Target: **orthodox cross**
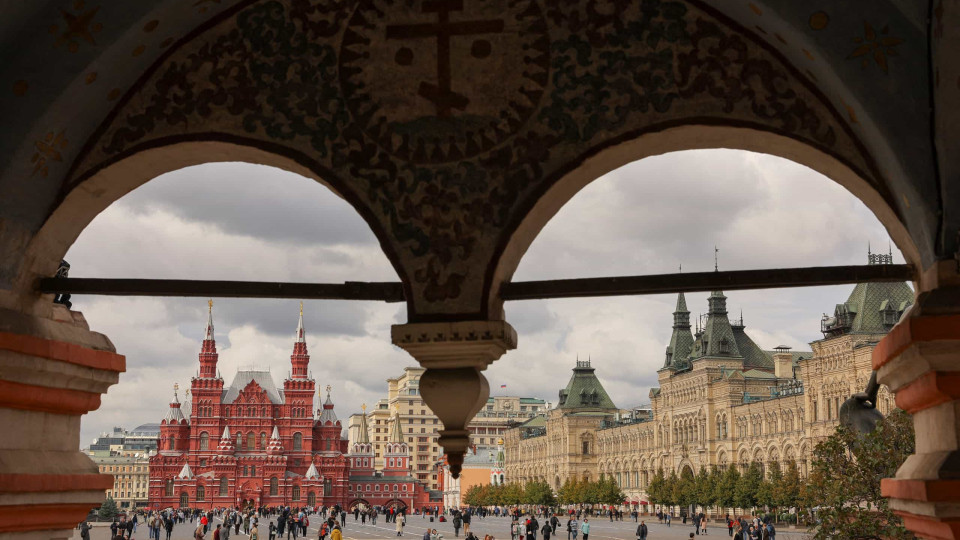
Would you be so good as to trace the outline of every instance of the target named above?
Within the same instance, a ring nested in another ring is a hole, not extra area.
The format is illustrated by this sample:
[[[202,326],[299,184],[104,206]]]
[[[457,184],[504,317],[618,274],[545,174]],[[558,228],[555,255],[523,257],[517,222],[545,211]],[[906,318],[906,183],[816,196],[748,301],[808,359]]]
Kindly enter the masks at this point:
[[[437,23],[407,24],[390,25],[386,27],[386,39],[418,39],[435,37],[437,44],[437,85],[422,80],[417,93],[435,105],[437,116],[445,118],[452,116],[451,109],[463,110],[470,101],[467,97],[451,89],[451,58],[450,43],[452,37],[496,33],[501,33],[504,29],[503,19],[449,21],[450,12],[463,10],[463,0],[422,0],[421,13],[437,13]],[[484,57],[489,55],[490,43],[484,40],[479,40],[473,44],[472,53],[475,57]],[[403,48],[395,60],[403,66],[412,62],[412,52]]]

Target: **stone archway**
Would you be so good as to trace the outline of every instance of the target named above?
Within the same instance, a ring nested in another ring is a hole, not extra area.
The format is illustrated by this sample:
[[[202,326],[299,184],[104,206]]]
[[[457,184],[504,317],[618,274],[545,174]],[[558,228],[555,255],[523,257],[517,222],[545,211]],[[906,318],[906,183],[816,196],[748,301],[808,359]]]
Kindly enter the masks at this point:
[[[958,271],[956,265],[958,213],[953,111],[958,97],[927,80],[931,73],[955,73],[956,14],[948,7],[935,24],[913,23],[895,1],[872,6],[909,45],[907,61],[864,70],[821,32],[831,19],[859,27],[864,14],[836,5],[834,14],[793,12],[770,1],[717,7],[695,0],[652,3],[626,0],[611,14],[588,2],[466,1],[460,9],[429,10],[415,2],[372,1],[335,3],[250,0],[182,9],[183,2],[155,0],[74,12],[48,2],[10,13],[17,62],[10,63],[3,153],[6,166],[0,174],[0,293],[5,421],[11,448],[3,448],[1,492],[26,493],[61,504],[56,516],[4,502],[0,510],[17,518],[17,530],[69,530],[110,483],[76,449],[78,417],[94,408],[125,365],[106,337],[90,331],[83,319],[35,291],[34,278],[51,275],[56,261],[95,212],[132,187],[121,175],[105,186],[95,182],[102,171],[135,163],[155,150],[206,141],[245,146],[289,160],[329,181],[367,220],[403,281],[409,324],[396,326],[391,338],[428,369],[421,381],[422,395],[444,424],[441,440],[455,474],[469,441],[466,426],[490,393],[481,371],[518,342],[497,293],[540,228],[583,185],[624,162],[679,149],[734,146],[779,155],[817,169],[854,192],[882,221],[918,272],[918,303],[874,355],[882,382],[898,391],[897,404],[932,417],[917,428],[918,440],[947,437],[932,426],[956,424],[956,419],[936,407],[956,400],[953,357],[926,354],[929,342],[955,352]],[[898,508],[940,515],[929,501],[916,501],[914,481],[937,482],[941,478],[916,464],[939,459],[932,454],[915,458],[885,492],[908,501]],[[426,30],[437,33],[452,10],[453,20],[470,23],[471,35],[450,41],[417,39]],[[66,18],[90,23],[89,33],[80,36]],[[913,362],[919,356],[932,368],[919,374]],[[50,426],[56,432],[38,436],[35,426]]]

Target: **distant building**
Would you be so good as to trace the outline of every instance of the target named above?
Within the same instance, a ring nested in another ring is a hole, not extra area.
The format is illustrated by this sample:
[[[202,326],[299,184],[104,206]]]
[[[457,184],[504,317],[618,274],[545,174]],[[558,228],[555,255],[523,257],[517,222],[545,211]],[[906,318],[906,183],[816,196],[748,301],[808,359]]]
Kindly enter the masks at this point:
[[[146,507],[148,499],[149,467],[149,456],[156,452],[159,433],[159,424],[144,424],[128,432],[123,427],[114,427],[112,431],[101,433],[85,451],[98,466],[99,472],[113,475],[114,481],[112,488],[106,491],[106,496],[112,497],[117,503],[121,510]]]
[[[764,351],[745,333],[743,320],[729,320],[724,293],[715,290],[708,299],[708,315],[691,331],[690,315],[682,292],[678,297],[672,332],[663,367],[658,372],[660,386],[650,391],[651,405],[624,415],[611,401],[589,362],[578,362],[566,388],[560,391],[560,402],[545,419],[537,416],[506,434],[506,475],[509,481],[544,480],[557,489],[568,479],[614,478],[631,501],[642,507],[648,485],[657,470],[680,473],[685,469],[737,466],[743,470],[755,461],[767,472],[771,465],[797,464],[801,475],[808,474],[815,445],[836,430],[841,404],[854,393],[862,392],[871,374],[871,352],[914,300],[912,289],[902,283],[858,283],[845,302],[836,305],[833,314],[824,316],[820,328],[824,338],[811,343],[812,352],[792,352],[788,346]],[[895,406],[890,392],[881,386],[876,406],[885,415]],[[869,264],[890,264],[893,257],[870,255]]]
[[[443,493],[443,503],[446,508],[458,508],[464,506],[462,497],[475,485],[500,485],[506,482],[504,471],[504,452],[503,439],[501,438],[496,446],[478,446],[470,447],[464,459],[460,478],[453,478],[445,459],[441,464]]]
[[[383,448],[387,441],[391,415],[391,411],[398,407],[401,423],[402,436],[412,449],[411,465],[417,479],[428,484],[433,491],[443,489],[437,466],[443,454],[437,442],[438,431],[443,429],[439,420],[421,398],[419,391],[419,381],[425,370],[419,367],[405,367],[402,376],[387,379],[388,393],[386,398],[380,400],[372,410],[365,412],[367,425],[371,427],[371,440],[378,466],[383,464]],[[477,447],[495,445],[512,424],[547,414],[550,404],[541,399],[511,396],[495,396],[489,398],[486,405],[469,424],[471,444]],[[361,415],[352,415],[349,420],[348,435],[351,442],[357,439]]]
[[[390,439],[385,442],[384,464],[378,468],[374,463],[372,446],[361,437],[351,448],[343,437],[341,423],[335,414],[329,385],[323,407],[314,410],[315,381],[308,375],[309,356],[307,351],[302,308],[293,346],[290,375],[279,389],[268,370],[239,370],[228,387],[219,375],[211,307],[199,358],[199,376],[191,380],[189,414],[185,414],[175,389],[174,399],[160,426],[160,449],[150,460],[149,504],[151,508],[182,507],[196,508],[282,506],[304,507],[376,505],[401,509],[424,506],[430,500],[422,484],[409,474],[409,448],[399,435],[399,422],[395,417]]]

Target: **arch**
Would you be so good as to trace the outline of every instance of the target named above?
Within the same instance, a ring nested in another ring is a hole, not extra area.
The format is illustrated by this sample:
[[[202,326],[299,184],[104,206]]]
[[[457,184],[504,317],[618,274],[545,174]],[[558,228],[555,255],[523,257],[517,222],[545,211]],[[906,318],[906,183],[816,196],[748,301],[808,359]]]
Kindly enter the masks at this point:
[[[302,451],[303,436],[300,432],[295,432],[293,435],[293,451]]]
[[[316,493],[312,490],[310,490],[307,495],[307,505],[312,507],[316,505]]]
[[[246,444],[245,448],[248,450],[256,450],[256,437],[254,432],[251,431],[247,433],[246,440]]]
[[[205,501],[206,496],[206,492],[204,484],[198,482],[196,489],[196,498],[197,502]]]
[[[166,173],[197,165],[220,162],[240,162],[273,167],[311,179],[326,187],[345,200],[361,217],[376,237],[384,253],[404,285],[407,298],[412,294],[407,288],[407,274],[400,263],[389,234],[382,229],[372,212],[353,193],[346,182],[308,156],[285,146],[274,144],[266,145],[260,140],[208,132],[202,137],[172,137],[143,146],[132,148],[89,171],[72,182],[72,187],[27,246],[23,259],[28,262],[20,270],[11,287],[12,293],[19,296],[24,313],[46,316],[50,309],[49,295],[38,295],[32,290],[34,278],[54,274],[63,256],[93,219],[111,204],[138,187]],[[18,299],[0,295],[0,305],[7,301],[14,302]]]
[[[199,443],[199,450],[209,450],[209,435],[206,431],[200,432]]]
[[[299,484],[294,484],[292,488],[291,500],[294,501],[299,501],[301,498],[301,488]]]
[[[189,495],[186,491],[182,491],[180,497],[180,507],[183,508],[188,508],[190,505],[190,499]]]
[[[274,476],[269,479],[269,494],[272,496],[277,496],[279,491],[279,483],[277,477]]]
[[[612,141],[583,155],[574,166],[555,179],[548,179],[543,193],[501,237],[499,248],[484,279],[490,313],[501,313],[500,300],[489,290],[498,290],[501,284],[510,281],[523,256],[539,233],[569,200],[588,184],[608,173],[629,163],[648,157],[684,150],[722,148],[745,150],[778,156],[808,167],[837,182],[860,200],[886,228],[908,263],[920,265],[919,251],[894,209],[877,189],[852,167],[841,159],[811,145],[773,132],[761,126],[701,125],[691,123],[677,126],[650,126],[628,138]]]
[[[219,491],[218,495],[223,497],[228,495],[228,477],[224,476],[220,478],[219,485]]]

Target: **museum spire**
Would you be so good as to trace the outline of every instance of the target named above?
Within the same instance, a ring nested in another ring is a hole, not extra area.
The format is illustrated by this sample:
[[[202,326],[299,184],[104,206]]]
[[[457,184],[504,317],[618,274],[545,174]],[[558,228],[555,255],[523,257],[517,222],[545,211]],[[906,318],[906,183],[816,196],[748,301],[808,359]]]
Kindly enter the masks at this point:
[[[217,365],[218,357],[214,335],[214,327],[212,313],[213,300],[208,300],[208,316],[205,331],[204,338],[199,356],[200,370],[199,377],[211,379],[218,377],[216,369]]]
[[[303,304],[301,301],[298,323],[293,350],[291,357],[291,379],[304,379],[308,378],[308,367],[310,358],[308,353],[303,322]]]

